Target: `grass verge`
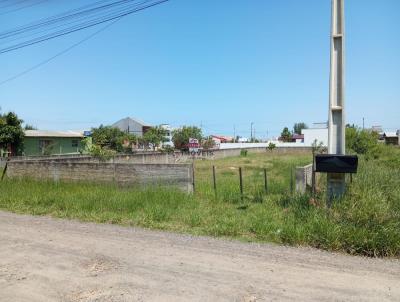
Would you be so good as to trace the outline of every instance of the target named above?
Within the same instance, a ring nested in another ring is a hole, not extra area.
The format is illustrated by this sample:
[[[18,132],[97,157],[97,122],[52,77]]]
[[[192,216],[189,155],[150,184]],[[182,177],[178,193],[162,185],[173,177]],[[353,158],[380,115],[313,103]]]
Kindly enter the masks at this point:
[[[64,218],[74,218],[87,221],[137,226],[201,235],[221,236],[250,241],[273,242],[281,244],[311,246],[327,250],[340,251],[358,255],[400,257],[400,168],[398,161],[400,150],[392,148],[387,150],[380,160],[370,160],[360,159],[359,173],[354,177],[344,198],[334,203],[332,209],[325,206],[325,196],[321,193],[314,201],[307,195],[290,195],[290,168],[296,165],[303,165],[310,162],[310,156],[287,155],[273,156],[267,153],[196,163],[196,185],[197,191],[195,195],[187,195],[178,191],[153,188],[142,190],[122,188],[111,185],[102,185],[87,183],[67,183],[39,182],[27,179],[17,180],[6,179],[0,183],[0,209],[37,215],[48,215]],[[242,199],[239,193],[237,170],[239,166],[243,167],[244,175],[245,195]],[[213,190],[212,175],[212,165],[216,165],[217,175],[217,196]],[[268,195],[263,192],[263,168],[268,170]]]

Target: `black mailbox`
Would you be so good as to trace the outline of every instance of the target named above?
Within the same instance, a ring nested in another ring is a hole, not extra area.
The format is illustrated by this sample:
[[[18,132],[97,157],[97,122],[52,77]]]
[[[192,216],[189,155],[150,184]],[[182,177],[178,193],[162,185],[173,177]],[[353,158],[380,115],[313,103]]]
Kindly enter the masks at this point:
[[[340,155],[324,154],[320,154],[315,157],[316,168],[316,172],[339,173],[357,173],[358,161],[358,157],[355,155]]]

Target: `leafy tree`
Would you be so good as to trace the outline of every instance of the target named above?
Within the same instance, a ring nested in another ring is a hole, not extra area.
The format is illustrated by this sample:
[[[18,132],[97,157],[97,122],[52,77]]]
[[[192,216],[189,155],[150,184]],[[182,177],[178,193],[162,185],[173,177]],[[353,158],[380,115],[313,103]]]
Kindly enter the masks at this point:
[[[173,132],[173,141],[176,149],[185,150],[189,149],[188,148],[189,138],[193,138],[198,139],[200,143],[201,142],[202,136],[202,130],[199,128],[195,126],[183,126],[183,127],[174,131]]]
[[[117,152],[123,152],[129,149],[132,143],[136,141],[136,137],[134,135],[125,133],[119,129],[110,126],[106,126],[100,125],[100,128],[92,128],[92,138],[93,144],[101,147],[106,149],[113,150]]]
[[[205,149],[213,149],[215,146],[215,141],[210,137],[206,138],[204,138],[202,142],[202,147]]]
[[[289,130],[288,127],[285,127],[282,132],[281,135],[281,139],[285,142],[290,142],[292,139],[292,134]]]
[[[13,112],[10,112],[6,114],[0,115],[0,148],[6,149],[10,146],[13,151],[18,155],[22,154],[23,150],[24,132],[22,126],[23,121]]]
[[[145,132],[142,139],[143,143],[147,145],[151,145],[153,149],[154,149],[161,144],[167,141],[166,134],[167,136],[167,130],[159,126],[155,127],[152,127]]]
[[[346,149],[350,152],[354,152],[358,154],[365,154],[367,159],[371,157],[376,158],[378,157],[381,151],[381,148],[378,142],[378,137],[379,137],[378,133],[368,130],[364,130],[354,126],[346,127]]]
[[[93,142],[92,137],[85,137],[81,142],[81,146],[80,153],[83,154],[90,154],[92,151],[93,146]]]
[[[300,123],[295,123],[293,127],[293,132],[297,134],[301,134],[302,129],[308,129],[307,123],[306,125],[304,122],[298,122]]]

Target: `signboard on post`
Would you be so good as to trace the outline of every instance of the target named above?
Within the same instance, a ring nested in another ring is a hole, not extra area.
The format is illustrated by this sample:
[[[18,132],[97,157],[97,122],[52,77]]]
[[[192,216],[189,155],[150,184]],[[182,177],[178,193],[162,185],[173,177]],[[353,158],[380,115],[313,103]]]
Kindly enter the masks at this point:
[[[199,153],[200,149],[200,144],[198,139],[193,138],[189,138],[189,145],[188,143],[189,153],[193,155]]]
[[[324,154],[316,155],[315,160],[316,165],[315,172],[339,173],[357,173],[358,161],[358,157],[355,155],[336,155]]]

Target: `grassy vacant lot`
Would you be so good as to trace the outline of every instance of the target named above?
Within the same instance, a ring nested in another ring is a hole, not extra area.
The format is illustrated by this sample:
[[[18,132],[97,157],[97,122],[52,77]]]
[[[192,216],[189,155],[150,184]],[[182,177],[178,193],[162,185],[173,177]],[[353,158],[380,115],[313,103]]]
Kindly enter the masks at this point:
[[[265,241],[283,244],[312,246],[324,249],[371,256],[400,256],[400,149],[386,147],[379,159],[367,160],[361,157],[359,172],[353,179],[346,196],[331,208],[325,206],[325,196],[321,193],[314,199],[307,195],[290,195],[290,170],[292,166],[307,164],[311,162],[311,155],[272,155],[267,152],[261,154],[210,161],[196,162],[196,195],[187,195],[177,191],[159,189],[145,190],[123,189],[110,185],[40,182],[29,180],[5,180],[0,183],[0,209],[23,213],[81,219],[79,220],[123,224],[196,234],[228,237],[251,241]],[[239,194],[238,166],[243,167],[244,199]],[[217,177],[217,195],[214,194],[212,183],[212,165],[216,165]],[[264,192],[263,167],[268,170],[268,194]],[[324,188],[324,176],[319,186],[322,193]]]

